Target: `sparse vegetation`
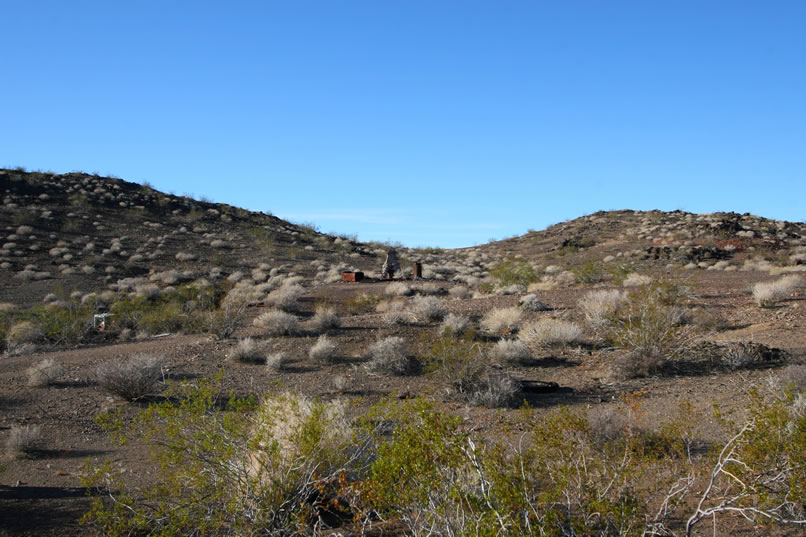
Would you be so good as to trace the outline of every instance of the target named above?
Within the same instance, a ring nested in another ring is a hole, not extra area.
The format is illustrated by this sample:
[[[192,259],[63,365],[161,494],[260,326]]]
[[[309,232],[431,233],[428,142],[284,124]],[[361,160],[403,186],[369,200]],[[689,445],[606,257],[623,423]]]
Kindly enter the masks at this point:
[[[265,335],[272,336],[291,336],[296,335],[299,331],[299,319],[293,314],[278,310],[273,310],[261,314],[253,320],[253,325],[262,329]]]
[[[228,358],[233,361],[248,363],[264,363],[265,357],[258,344],[254,339],[248,337],[239,340],[232,348],[228,354]]]
[[[440,299],[434,296],[416,296],[413,300],[411,311],[415,319],[420,322],[432,322],[441,320],[446,316],[447,312]]]
[[[550,318],[545,318],[528,324],[523,327],[519,334],[519,338],[526,344],[533,347],[561,345],[565,345],[582,342],[583,334],[581,328],[573,322]]]
[[[18,425],[11,427],[6,445],[6,450],[9,455],[16,458],[33,456],[44,446],[44,438],[39,425]]]
[[[63,367],[52,358],[47,358],[30,367],[27,371],[28,379],[28,385],[32,387],[44,387],[53,384],[63,373]]]
[[[315,344],[309,349],[309,357],[316,362],[323,363],[328,363],[333,362],[336,358],[335,352],[336,348],[336,344],[325,335],[321,335],[317,340]]]

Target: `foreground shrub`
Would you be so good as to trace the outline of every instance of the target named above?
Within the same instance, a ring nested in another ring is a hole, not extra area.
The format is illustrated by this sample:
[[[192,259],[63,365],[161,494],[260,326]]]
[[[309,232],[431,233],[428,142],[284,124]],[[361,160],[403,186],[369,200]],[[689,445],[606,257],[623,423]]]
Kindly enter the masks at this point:
[[[760,282],[754,285],[752,289],[752,294],[758,306],[763,307],[772,307],[784,298],[790,295],[801,282],[800,276],[796,275],[788,275],[774,281],[768,282]]]
[[[299,306],[298,301],[306,290],[300,285],[295,283],[285,284],[271,293],[266,297],[266,302],[275,308],[288,312],[292,312],[297,310]]]
[[[459,314],[449,313],[442,324],[442,333],[449,336],[459,336],[467,332],[471,327],[471,320],[466,316]]]
[[[98,383],[103,389],[128,401],[135,401],[155,394],[155,388],[162,375],[161,364],[161,359],[147,354],[135,354],[123,359],[112,359],[97,367],[96,376]]]
[[[424,400],[382,402],[357,423],[347,419],[344,407],[289,394],[269,396],[263,404],[219,393],[216,382],[203,381],[199,387],[178,386],[168,402],[151,406],[130,423],[106,413],[98,421],[117,436],[146,442],[160,470],[152,487],[136,488],[109,464],[88,467],[84,483],[97,493],[83,522],[95,525],[107,536],[148,535],[240,536],[318,534],[372,534],[389,526],[373,527],[375,521],[395,521],[394,531],[408,535],[521,535],[692,536],[701,526],[758,534],[763,526],[788,524],[797,533],[806,517],[802,499],[806,494],[806,417],[801,399],[790,391],[773,398],[752,394],[747,422],[734,425],[722,420],[726,431],[711,453],[691,451],[696,414],[691,405],[681,404],[678,414],[652,431],[641,431],[611,414],[591,421],[567,408],[536,419],[531,411],[514,417],[513,429],[483,439],[471,432],[460,417],[449,415]]]
[[[90,468],[84,484],[100,492],[82,522],[99,527],[105,535],[119,536],[137,534],[160,535],[228,536],[291,535],[300,530],[326,527],[326,520],[346,518],[356,493],[350,491],[348,478],[367,474],[368,442],[357,435],[339,404],[318,401],[291,394],[274,395],[258,407],[252,399],[238,398],[219,393],[216,382],[205,381],[198,387],[180,387],[174,396],[180,404],[166,403],[152,406],[129,425],[113,419],[101,420],[106,427],[125,438],[148,438],[152,458],[161,469],[153,486],[135,490],[109,464]]]

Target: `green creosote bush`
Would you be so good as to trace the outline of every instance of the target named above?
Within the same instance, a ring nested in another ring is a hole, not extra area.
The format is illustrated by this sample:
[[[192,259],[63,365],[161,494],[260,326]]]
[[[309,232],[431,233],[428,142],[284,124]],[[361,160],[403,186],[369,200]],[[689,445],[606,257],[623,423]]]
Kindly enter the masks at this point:
[[[538,275],[532,264],[525,260],[514,258],[507,258],[499,263],[489,270],[489,275],[495,282],[495,286],[499,288],[514,285],[518,285],[526,288],[529,284],[538,280]]]
[[[142,534],[155,535],[238,536],[316,534],[333,529],[361,535],[380,519],[402,525],[406,535],[524,535],[691,536],[701,523],[718,529],[732,511],[731,527],[745,523],[749,532],[763,525],[792,523],[795,530],[806,517],[801,499],[806,495],[806,416],[801,394],[786,391],[775,398],[752,394],[748,422],[733,424],[718,416],[725,427],[724,440],[705,452],[692,450],[697,411],[684,401],[677,414],[654,431],[644,431],[627,421],[613,434],[566,407],[537,420],[528,408],[484,442],[465,426],[462,419],[437,409],[434,404],[421,399],[409,401],[387,400],[374,407],[359,421],[347,420],[343,407],[290,394],[273,395],[263,403],[220,393],[220,378],[173,386],[170,401],[152,406],[127,423],[121,413],[100,415],[97,422],[122,441],[145,440],[159,469],[152,484],[137,488],[123,480],[110,463],[99,466],[88,463],[84,484],[98,493],[83,520],[111,536]],[[628,406],[638,413],[641,401],[627,399]]]
[[[667,363],[683,355],[698,338],[697,328],[684,322],[684,299],[690,295],[687,288],[678,281],[660,280],[636,288],[628,294],[627,299],[615,312],[613,321],[610,325],[607,339],[611,344],[625,352],[617,365],[623,375],[629,377],[644,376],[656,373]]]

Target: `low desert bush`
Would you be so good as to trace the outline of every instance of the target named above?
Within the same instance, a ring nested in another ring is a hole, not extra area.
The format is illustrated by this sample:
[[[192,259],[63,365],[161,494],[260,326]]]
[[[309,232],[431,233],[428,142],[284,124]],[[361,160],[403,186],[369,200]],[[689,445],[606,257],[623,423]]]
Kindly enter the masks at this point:
[[[95,372],[98,383],[103,389],[128,401],[136,401],[155,394],[157,385],[162,375],[162,360],[154,356],[140,353],[132,355],[126,358],[110,360],[100,365]]]
[[[684,354],[698,338],[697,327],[683,323],[685,310],[682,303],[687,291],[677,283],[659,280],[637,288],[629,294],[626,303],[620,308],[609,330],[607,338],[612,345],[624,351],[617,363],[617,367],[623,375],[630,377],[650,375],[657,372],[668,362]]]
[[[405,342],[403,338],[395,336],[390,336],[376,342],[369,348],[367,353],[369,360],[366,365],[368,370],[372,372],[389,374],[401,376],[415,374],[418,369],[418,362],[406,354]]]
[[[251,338],[248,337],[241,339],[233,346],[228,355],[229,360],[245,363],[264,363],[265,357],[256,341]]]
[[[390,325],[400,325],[405,323],[411,318],[411,314],[408,311],[406,302],[401,300],[397,300],[393,301],[387,301],[381,302],[376,306],[376,310],[382,313],[382,319],[385,324]]]
[[[328,403],[288,393],[270,396],[259,406],[250,398],[223,397],[215,383],[206,382],[197,387],[185,386],[174,396],[180,403],[162,403],[142,412],[131,426],[114,420],[101,420],[101,424],[116,436],[140,440],[148,439],[154,464],[162,470],[156,474],[153,484],[137,487],[108,464],[90,467],[82,483],[92,490],[100,491],[82,522],[96,526],[103,534],[117,537],[134,534],[256,537],[260,535],[289,535],[303,531],[317,532],[334,520],[361,510],[351,502],[359,499],[351,488],[356,476],[367,476],[371,443],[378,435],[360,437],[339,403]]]
[[[467,332],[471,328],[472,324],[470,320],[467,316],[461,314],[449,313],[444,320],[442,324],[442,334],[450,336],[459,336]]]
[[[306,292],[300,284],[292,283],[287,285],[285,284],[268,295],[266,299],[267,303],[278,309],[290,312],[296,311],[299,306],[299,298]]]
[[[31,321],[23,321],[12,324],[8,329],[6,335],[6,343],[9,348],[22,345],[30,344],[34,344],[42,341],[44,334],[40,326]]]
[[[528,294],[520,298],[519,303],[520,308],[525,311],[534,312],[546,311],[550,308],[546,304],[539,300],[536,295],[532,294]]]
[[[285,369],[290,361],[287,355],[282,352],[275,352],[267,354],[266,359],[266,367],[274,371],[281,371]]]
[[[653,280],[650,276],[632,272],[626,275],[622,283],[623,287],[635,287],[648,284]]]
[[[482,406],[490,408],[503,408],[512,407],[522,402],[520,382],[507,372],[503,370],[489,368],[480,379],[480,381],[465,392],[467,402],[474,406]]]
[[[473,294],[471,290],[467,287],[463,286],[455,286],[450,288],[448,292],[451,297],[455,299],[467,299],[471,298]]]
[[[404,282],[394,282],[387,285],[383,292],[387,295],[396,296],[409,296],[414,293],[414,289],[409,285]]]
[[[292,336],[299,333],[299,319],[293,314],[278,310],[272,310],[263,313],[254,319],[253,325],[262,329],[263,333],[270,336]]]
[[[6,450],[9,455],[16,458],[29,457],[34,455],[41,450],[44,444],[44,439],[39,425],[19,425],[17,426],[12,426],[10,430],[6,445]]]
[[[311,321],[311,325],[316,332],[324,332],[338,328],[341,324],[340,318],[333,307],[323,304],[318,304],[315,308],[315,314]]]
[[[610,326],[619,307],[626,299],[626,294],[618,290],[597,290],[588,292],[576,302],[583,315],[586,323],[594,332],[600,334]]]
[[[335,352],[336,348],[336,344],[325,335],[321,335],[313,346],[309,349],[309,357],[316,362],[325,363],[332,363],[336,358]]]
[[[344,304],[347,311],[353,314],[357,314],[366,313],[372,311],[383,298],[381,295],[377,295],[362,293],[346,300]]]
[[[490,349],[490,354],[493,359],[505,364],[520,364],[526,361],[530,358],[530,353],[526,344],[519,340],[501,339]]]
[[[774,281],[766,282],[760,282],[754,285],[752,289],[753,297],[759,307],[772,307],[784,298],[790,295],[801,283],[801,277],[797,275],[788,275]]]
[[[416,296],[413,300],[411,308],[411,313],[418,322],[429,322],[438,321],[444,318],[447,312],[440,299],[434,296]]]
[[[509,307],[507,308],[496,308],[486,313],[481,320],[480,325],[482,329],[492,334],[499,335],[505,335],[517,332],[521,325],[522,319],[522,311],[516,307]]]
[[[53,384],[63,373],[63,367],[51,358],[47,358],[30,367],[27,371],[28,381],[28,385],[32,387],[43,387]]]
[[[529,262],[523,259],[513,258],[507,258],[494,266],[489,271],[489,276],[495,281],[495,287],[506,287],[512,285],[517,285],[525,288],[531,283],[537,281],[538,277],[537,272]]]
[[[565,345],[582,342],[583,338],[583,334],[581,328],[573,322],[550,318],[545,318],[528,324],[522,328],[519,334],[519,339],[529,346],[536,347],[544,346]]]

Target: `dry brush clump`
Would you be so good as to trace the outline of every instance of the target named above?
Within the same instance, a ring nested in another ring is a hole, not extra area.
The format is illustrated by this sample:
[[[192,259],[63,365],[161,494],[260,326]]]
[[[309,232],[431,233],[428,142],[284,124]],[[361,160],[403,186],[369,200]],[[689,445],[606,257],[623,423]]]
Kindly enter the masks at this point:
[[[228,355],[229,360],[244,363],[264,363],[265,359],[265,356],[257,342],[251,338],[247,337],[242,339],[241,339],[233,346]]]
[[[339,328],[341,324],[341,320],[333,307],[325,304],[318,304],[315,308],[315,314],[311,321],[312,328],[317,332],[325,332]]]
[[[290,362],[290,358],[282,351],[272,352],[267,354],[265,360],[266,367],[274,372],[278,372],[282,371],[287,367]]]
[[[802,283],[801,277],[797,275],[788,275],[774,281],[766,282],[759,282],[752,287],[752,295],[758,306],[766,308],[774,306],[783,299],[791,295],[796,288]]]
[[[515,339],[500,339],[490,350],[490,354],[493,359],[505,364],[521,364],[525,362],[529,359],[531,354],[528,347],[523,341]]]
[[[519,339],[527,345],[533,347],[564,345],[576,343],[580,343],[584,340],[582,329],[575,323],[559,319],[549,318],[544,318],[528,324],[523,327],[518,335]]]
[[[597,290],[587,292],[577,303],[578,307],[582,313],[586,324],[592,329],[594,333],[601,336],[610,326],[618,309],[626,300],[626,293],[618,290]]]
[[[98,366],[96,373],[97,382],[103,389],[128,401],[136,401],[156,394],[156,388],[162,376],[162,359],[148,354],[138,353],[122,359],[112,359]]]
[[[299,334],[299,320],[294,314],[279,310],[272,310],[261,314],[253,320],[253,325],[261,329],[263,334],[270,336],[293,336]]]
[[[406,354],[405,339],[395,336],[390,336],[376,342],[368,349],[367,354],[369,360],[366,365],[368,370],[375,373],[381,373],[402,376],[415,374],[418,370],[418,362]]]
[[[421,323],[438,321],[443,319],[447,313],[446,309],[443,305],[440,299],[434,296],[415,296],[411,306],[411,313],[417,321]]]
[[[538,299],[536,295],[532,294],[528,294],[520,298],[519,303],[520,308],[525,311],[531,312],[535,312],[546,311],[550,309],[547,305]]]
[[[6,450],[9,455],[16,458],[29,457],[34,455],[44,447],[44,438],[39,425],[18,425],[11,427],[6,444]]]
[[[323,363],[331,363],[335,361],[337,357],[335,353],[336,348],[336,344],[325,335],[321,335],[310,349],[308,354],[310,358],[316,362]]]
[[[442,334],[450,336],[460,336],[469,331],[472,327],[472,321],[465,315],[453,313],[449,313],[444,320],[442,324]]]
[[[482,329],[492,334],[499,335],[504,335],[513,333],[518,331],[521,325],[522,319],[522,311],[516,307],[509,307],[507,308],[496,308],[487,312],[481,320],[480,325]]]
[[[63,374],[64,368],[52,358],[47,358],[30,367],[27,371],[28,381],[28,385],[32,387],[44,387],[53,384]]]
[[[267,296],[266,301],[268,304],[278,309],[290,312],[296,311],[299,307],[299,300],[306,290],[297,283],[288,283],[288,279],[280,288],[273,291]]]

